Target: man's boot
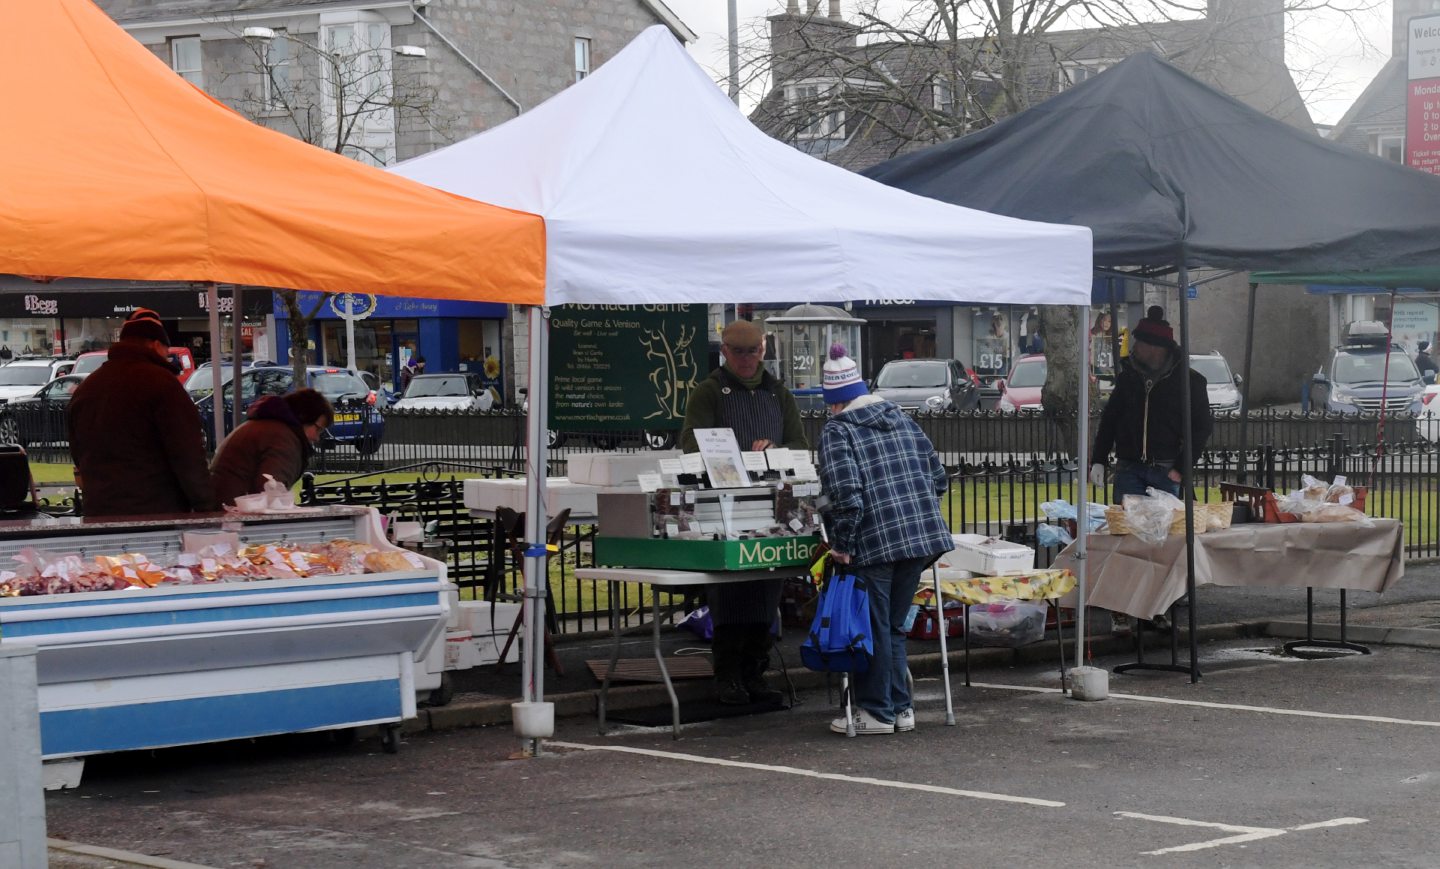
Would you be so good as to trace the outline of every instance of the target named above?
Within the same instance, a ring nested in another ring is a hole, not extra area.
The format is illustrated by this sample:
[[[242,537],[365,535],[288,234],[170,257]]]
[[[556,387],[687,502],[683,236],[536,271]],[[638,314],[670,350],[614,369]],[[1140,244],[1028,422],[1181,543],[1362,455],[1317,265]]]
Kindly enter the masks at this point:
[[[742,670],[744,659],[743,651],[745,636],[743,625],[729,624],[715,624],[713,629],[712,648],[712,659],[716,700],[723,705],[748,705],[751,701],[743,682]]]
[[[783,693],[771,687],[766,680],[764,675],[769,667],[769,653],[773,645],[773,638],[768,624],[746,624],[744,630],[743,660],[741,673],[743,687],[752,703],[776,704],[783,700]]]

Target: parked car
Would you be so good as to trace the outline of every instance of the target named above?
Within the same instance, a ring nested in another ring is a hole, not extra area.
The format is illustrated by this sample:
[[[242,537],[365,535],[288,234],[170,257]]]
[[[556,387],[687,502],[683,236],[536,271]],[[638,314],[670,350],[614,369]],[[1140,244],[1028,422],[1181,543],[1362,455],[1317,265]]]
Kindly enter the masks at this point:
[[[1375,321],[1356,321],[1347,326],[1344,343],[1334,349],[1324,366],[1313,377],[1312,404],[1332,412],[1351,413],[1380,411],[1383,397],[1385,411],[1390,413],[1407,411],[1418,414],[1422,411],[1421,398],[1425,385],[1412,358],[1400,345],[1387,342],[1385,325]]]
[[[1416,423],[1417,431],[1420,436],[1433,443],[1440,442],[1440,401],[1436,401],[1436,397],[1440,395],[1440,383],[1427,383],[1421,397],[1421,409],[1417,417]]]
[[[194,400],[209,394],[213,390],[212,361],[207,361],[197,365],[193,373],[185,382],[186,390]],[[222,385],[229,382],[233,375],[233,359],[221,359],[220,364],[220,369]],[[242,358],[241,365],[243,369],[254,368],[257,363],[251,359]]]
[[[1206,354],[1191,354],[1190,359],[1191,368],[1206,378],[1209,403],[1212,413],[1238,412],[1240,408],[1241,398],[1238,388],[1243,381],[1240,375],[1232,373],[1225,358],[1217,352]]]
[[[478,374],[458,373],[427,373],[414,376],[402,396],[391,406],[396,410],[456,410],[489,411],[495,406],[495,396]]]
[[[68,443],[67,412],[69,400],[85,375],[69,374],[52,380],[33,395],[13,399],[0,406],[0,443],[17,444],[26,447],[42,444],[59,445]]]
[[[1008,413],[1021,412],[1038,412],[1042,410],[1041,394],[1047,375],[1046,359],[1043,355],[1033,354],[1020,357],[1015,363],[1009,374],[998,383],[1001,394],[997,406],[998,410]]]
[[[893,402],[903,408],[914,410],[972,410],[979,406],[980,391],[963,364],[955,359],[904,359],[887,362],[881,369],[872,386],[873,394]]]
[[[178,379],[183,383],[187,383],[197,369],[194,363],[193,355],[189,349],[184,347],[169,347],[168,359],[176,371]],[[108,358],[108,350],[82,353],[75,359],[73,368],[68,373],[87,375],[100,367]]]
[[[76,360],[53,357],[22,357],[12,361],[0,368],[0,404],[13,400],[33,396],[46,384],[55,378],[69,373]]]
[[[355,372],[349,369],[325,366],[309,366],[307,370],[308,385],[320,392],[335,405],[336,415],[330,427],[326,429],[317,445],[319,449],[331,449],[338,445],[352,446],[362,455],[372,454],[378,450],[384,435],[384,418],[375,405],[375,395]],[[275,366],[258,366],[242,371],[240,383],[241,406],[246,410],[259,399],[271,395],[281,395],[294,389],[291,368]],[[200,411],[208,445],[212,447],[214,394],[207,394],[195,401]],[[226,431],[230,431],[233,414],[234,389],[233,382],[222,385],[222,400]]]

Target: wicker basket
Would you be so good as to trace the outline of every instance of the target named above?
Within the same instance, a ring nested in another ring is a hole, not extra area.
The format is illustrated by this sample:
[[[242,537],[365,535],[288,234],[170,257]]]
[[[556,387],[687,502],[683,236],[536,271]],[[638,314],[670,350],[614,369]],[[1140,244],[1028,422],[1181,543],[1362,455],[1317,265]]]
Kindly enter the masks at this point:
[[[1218,502],[1205,504],[1199,503],[1194,504],[1195,530],[1196,534],[1203,534],[1213,525],[1219,528],[1226,528],[1230,527],[1234,502]],[[1127,522],[1124,507],[1111,506],[1106,508],[1106,516],[1110,535],[1125,535],[1133,532]],[[1176,510],[1169,528],[1169,535],[1183,535],[1185,531],[1185,511]]]

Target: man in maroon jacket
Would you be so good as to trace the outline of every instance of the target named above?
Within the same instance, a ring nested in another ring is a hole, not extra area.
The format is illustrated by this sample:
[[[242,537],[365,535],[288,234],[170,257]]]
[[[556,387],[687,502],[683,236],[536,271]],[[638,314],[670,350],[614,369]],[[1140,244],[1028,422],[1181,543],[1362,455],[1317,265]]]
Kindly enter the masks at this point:
[[[71,450],[87,516],[124,516],[214,511],[217,507],[207,464],[201,421],[197,408],[176,377],[168,359],[169,338],[156,312],[141,308],[132,313],[122,328],[119,340],[110,347],[107,361],[82,382],[69,403],[68,420]]]

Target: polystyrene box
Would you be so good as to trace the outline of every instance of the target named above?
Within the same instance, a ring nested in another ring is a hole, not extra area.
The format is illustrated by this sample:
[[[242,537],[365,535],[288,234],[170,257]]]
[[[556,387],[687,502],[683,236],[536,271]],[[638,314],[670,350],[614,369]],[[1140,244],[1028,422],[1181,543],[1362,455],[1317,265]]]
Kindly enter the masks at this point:
[[[568,478],[571,482],[607,487],[620,486],[636,483],[639,474],[658,472],[660,459],[678,457],[682,453],[677,450],[663,451],[649,451],[633,453],[572,453],[568,458]]]
[[[980,576],[993,576],[1028,573],[1034,569],[1034,552],[1032,548],[984,535],[968,534],[951,534],[956,548],[941,558],[953,568],[970,571]]]
[[[525,480],[521,478],[498,479],[468,479],[464,481],[463,492],[464,504],[468,509],[492,512],[502,506],[518,512],[526,512]],[[597,512],[597,486],[578,484],[566,477],[546,478],[546,502],[550,515],[555,515],[565,508],[570,508],[572,517],[594,517]]]

